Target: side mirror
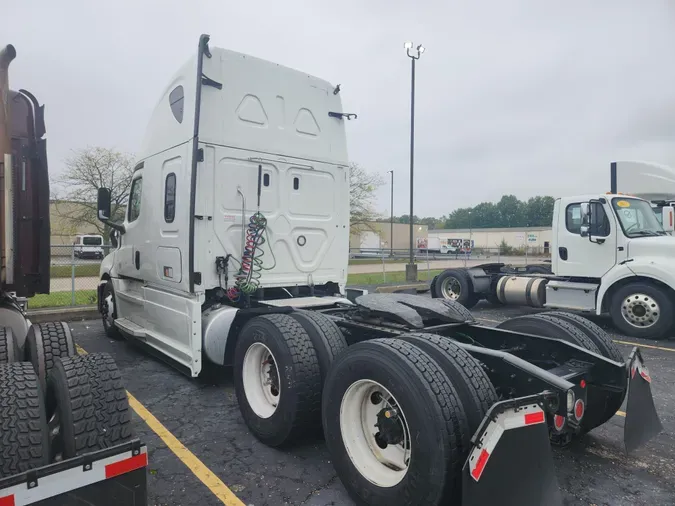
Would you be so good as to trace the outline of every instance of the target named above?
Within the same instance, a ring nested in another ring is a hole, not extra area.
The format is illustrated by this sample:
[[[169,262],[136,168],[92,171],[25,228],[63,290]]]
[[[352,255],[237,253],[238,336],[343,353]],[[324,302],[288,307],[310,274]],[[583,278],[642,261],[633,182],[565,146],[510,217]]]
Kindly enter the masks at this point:
[[[98,217],[99,220],[105,222],[110,220],[111,208],[111,191],[107,188],[99,188],[97,197]]]
[[[580,204],[581,223],[580,230],[580,237],[589,237],[591,219],[590,202],[584,202]]]

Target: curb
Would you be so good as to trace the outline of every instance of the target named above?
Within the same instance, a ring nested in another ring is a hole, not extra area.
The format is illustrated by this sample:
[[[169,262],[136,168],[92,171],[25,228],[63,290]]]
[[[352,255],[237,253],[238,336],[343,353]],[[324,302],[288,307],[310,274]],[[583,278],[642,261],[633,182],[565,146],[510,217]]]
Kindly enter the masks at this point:
[[[27,310],[27,316],[31,323],[41,323],[55,321],[63,321],[68,322],[72,321],[95,320],[99,319],[99,313],[96,305],[90,306],[66,307],[32,310]]]

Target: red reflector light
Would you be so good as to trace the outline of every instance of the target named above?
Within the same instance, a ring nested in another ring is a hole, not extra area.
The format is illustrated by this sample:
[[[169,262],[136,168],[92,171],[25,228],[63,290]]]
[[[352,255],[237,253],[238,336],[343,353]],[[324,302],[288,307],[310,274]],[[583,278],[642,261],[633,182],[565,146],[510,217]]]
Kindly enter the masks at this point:
[[[541,423],[544,423],[545,419],[545,416],[543,411],[539,411],[539,412],[527,414],[524,415],[524,419],[525,425],[529,425]]]
[[[147,453],[142,453],[138,455],[106,466],[105,467],[106,480],[135,470],[147,466],[148,462]]]
[[[575,418],[580,421],[584,414],[585,408],[584,402],[580,399],[576,401],[574,409]]]
[[[559,415],[555,415],[554,418],[554,425],[557,430],[561,430],[563,427],[565,422],[565,418],[563,416]]]
[[[580,383],[580,386],[582,389],[586,387],[586,382],[583,378]]]
[[[9,495],[11,496],[0,497],[0,506],[15,506],[15,504],[14,495]]]
[[[490,454],[483,448],[477,460],[476,465],[471,474],[473,478],[477,481],[479,480],[482,473],[484,469]]]

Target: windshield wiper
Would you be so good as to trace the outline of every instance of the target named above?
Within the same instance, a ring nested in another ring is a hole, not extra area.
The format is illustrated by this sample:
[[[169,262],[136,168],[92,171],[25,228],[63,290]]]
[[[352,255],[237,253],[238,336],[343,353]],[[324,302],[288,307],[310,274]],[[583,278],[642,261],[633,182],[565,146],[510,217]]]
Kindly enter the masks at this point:
[[[633,236],[656,236],[665,235],[665,232],[662,234],[658,232],[654,231],[645,230],[641,230],[632,233]]]

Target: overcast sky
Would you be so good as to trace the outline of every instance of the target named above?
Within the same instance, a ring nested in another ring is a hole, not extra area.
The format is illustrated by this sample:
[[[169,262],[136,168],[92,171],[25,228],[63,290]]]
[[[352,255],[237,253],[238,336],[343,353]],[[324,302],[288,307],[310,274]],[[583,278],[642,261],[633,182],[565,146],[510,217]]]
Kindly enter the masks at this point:
[[[437,217],[459,207],[496,199],[508,192],[524,198],[539,194],[562,195],[609,190],[609,162],[613,159],[644,159],[675,165],[675,2],[666,0],[470,1],[327,0],[241,1],[219,0],[118,0],[114,2],[3,0],[1,44],[14,43],[18,53],[10,74],[12,88],[28,88],[45,104],[51,172],[59,173],[70,150],[93,144],[133,152],[139,148],[152,107],[175,70],[194,52],[200,33],[210,33],[212,44],[282,63],[341,85],[344,110],[358,113],[358,120],[347,123],[350,159],[388,178],[378,193],[380,211],[389,213],[388,169],[395,170],[395,214],[409,212],[410,63],[402,46],[407,39],[428,47],[417,67],[415,215]]]

